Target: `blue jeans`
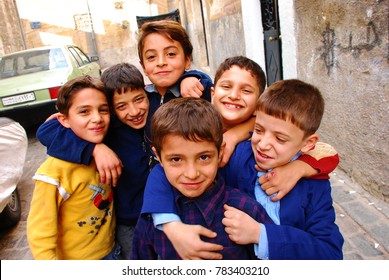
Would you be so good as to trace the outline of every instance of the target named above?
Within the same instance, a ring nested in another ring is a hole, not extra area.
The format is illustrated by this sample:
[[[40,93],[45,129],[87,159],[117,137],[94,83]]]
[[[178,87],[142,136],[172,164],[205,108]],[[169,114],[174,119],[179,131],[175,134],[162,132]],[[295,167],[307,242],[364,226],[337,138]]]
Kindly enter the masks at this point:
[[[117,244],[116,243],[110,253],[100,260],[122,260],[121,255],[121,249],[120,245]]]
[[[116,241],[119,246],[120,244],[121,250],[121,255],[122,259],[127,260],[129,260],[131,256],[132,246],[133,236],[135,229],[135,227],[133,226],[117,225],[115,231],[116,229]]]

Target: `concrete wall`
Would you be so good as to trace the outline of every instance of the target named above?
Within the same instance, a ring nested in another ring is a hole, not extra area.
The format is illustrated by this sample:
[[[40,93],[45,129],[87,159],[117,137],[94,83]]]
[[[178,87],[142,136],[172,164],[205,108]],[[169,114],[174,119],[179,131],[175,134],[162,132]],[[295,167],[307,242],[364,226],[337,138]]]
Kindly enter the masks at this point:
[[[220,63],[227,57],[237,55],[245,55],[245,37],[243,28],[241,0],[227,0],[217,1],[205,0],[201,1],[197,0],[178,0],[174,1],[170,1],[170,10],[179,8],[181,13],[182,23],[191,38],[194,49],[192,66],[203,70],[209,73],[212,77]]]
[[[324,94],[326,102],[326,110],[320,133],[325,141],[332,144],[339,152],[341,160],[340,165],[350,176],[372,194],[389,202],[389,56],[388,52],[389,24],[389,0],[378,1],[374,0],[347,1],[325,0],[295,0],[295,20],[297,51],[297,61],[298,77],[318,86]]]

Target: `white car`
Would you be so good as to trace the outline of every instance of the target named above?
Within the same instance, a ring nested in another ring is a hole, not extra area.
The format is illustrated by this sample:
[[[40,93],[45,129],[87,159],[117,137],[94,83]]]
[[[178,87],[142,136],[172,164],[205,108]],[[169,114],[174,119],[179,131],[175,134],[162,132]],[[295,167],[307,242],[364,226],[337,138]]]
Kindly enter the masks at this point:
[[[19,195],[17,186],[22,176],[28,143],[25,129],[18,123],[8,118],[7,118],[0,117],[0,122],[0,229],[11,227],[19,222],[21,214],[21,208]]]

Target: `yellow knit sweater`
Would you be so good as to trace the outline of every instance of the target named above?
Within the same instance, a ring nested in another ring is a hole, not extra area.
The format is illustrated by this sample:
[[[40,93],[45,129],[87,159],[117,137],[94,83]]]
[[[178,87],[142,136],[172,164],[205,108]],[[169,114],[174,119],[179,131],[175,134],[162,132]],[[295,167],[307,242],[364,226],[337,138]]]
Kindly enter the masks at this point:
[[[88,166],[67,162],[49,156],[37,171],[34,177],[35,187],[27,223],[27,235],[30,248],[35,259],[75,259],[79,260],[96,259],[101,259],[111,251],[114,245],[114,237],[115,221],[113,207],[113,194],[110,186],[99,184],[99,176],[94,162]]]

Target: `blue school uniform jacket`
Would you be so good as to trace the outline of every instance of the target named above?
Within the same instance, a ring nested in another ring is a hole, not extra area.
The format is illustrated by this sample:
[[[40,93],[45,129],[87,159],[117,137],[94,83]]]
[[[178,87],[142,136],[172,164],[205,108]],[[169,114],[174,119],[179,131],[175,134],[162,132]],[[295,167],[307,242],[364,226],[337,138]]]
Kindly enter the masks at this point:
[[[344,240],[335,221],[335,212],[331,195],[331,188],[329,180],[320,180],[308,179],[302,178],[295,186],[280,202],[280,221],[281,225],[265,225],[267,233],[269,252],[269,259],[343,259],[342,248]],[[221,172],[225,179],[227,185],[235,186],[254,197],[254,188],[257,177],[257,172],[254,167],[255,161],[250,141],[248,140],[239,144],[226,167]]]

